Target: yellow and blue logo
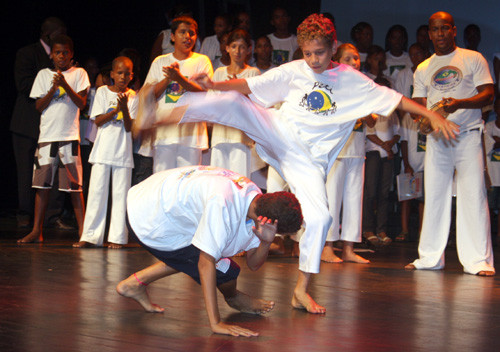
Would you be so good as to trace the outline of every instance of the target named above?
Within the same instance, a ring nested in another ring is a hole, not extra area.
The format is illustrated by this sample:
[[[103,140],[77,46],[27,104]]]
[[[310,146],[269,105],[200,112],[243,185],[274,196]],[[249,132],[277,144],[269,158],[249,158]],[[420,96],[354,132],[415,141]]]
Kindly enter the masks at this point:
[[[119,111],[113,118],[113,119],[118,121],[123,119],[123,115],[122,111]],[[111,112],[112,111],[118,107],[116,106],[111,106],[111,108],[110,106],[106,112],[107,113]]]
[[[66,92],[64,88],[60,86],[56,91],[54,94],[54,100],[58,100],[63,98],[66,94]]]

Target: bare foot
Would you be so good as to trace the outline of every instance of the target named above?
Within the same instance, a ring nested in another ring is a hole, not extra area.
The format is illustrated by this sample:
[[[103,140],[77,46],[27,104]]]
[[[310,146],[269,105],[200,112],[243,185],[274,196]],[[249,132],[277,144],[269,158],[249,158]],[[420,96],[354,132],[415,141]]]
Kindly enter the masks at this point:
[[[284,239],[280,236],[276,236],[272,244],[270,245],[269,254],[280,255],[286,254],[285,253]]]
[[[343,260],[334,254],[334,252],[333,247],[326,245],[325,246],[323,249],[321,256],[321,261],[323,261],[329,263],[341,263],[344,261]]]
[[[414,264],[411,263],[405,266],[405,270],[412,271],[412,270],[416,270],[416,268]]]
[[[293,295],[291,304],[294,308],[299,309],[304,309],[308,311],[309,313],[318,314],[322,314],[326,313],[326,308],[323,307],[318,304],[311,298],[309,294],[305,293],[301,294],[294,292],[294,295]]]
[[[125,246],[124,245],[115,243],[109,242],[107,247],[110,249],[121,249]]]
[[[257,314],[264,314],[270,311],[274,308],[275,303],[273,301],[269,301],[261,299],[254,298],[250,296],[239,291],[238,290],[235,296],[226,299],[227,304],[231,307],[244,313]]]
[[[488,277],[495,276],[495,272],[493,271],[488,271],[484,270],[479,272],[475,275]]]
[[[97,246],[89,242],[85,241],[80,241],[78,242],[73,244],[72,247],[77,248],[92,248]]]
[[[293,244],[291,255],[293,257],[297,257],[297,259],[300,255],[300,252],[299,243],[294,241]]]
[[[131,298],[135,300],[148,312],[157,313],[161,313],[165,309],[151,302],[150,300],[145,286],[140,284],[132,274],[131,276],[124,280],[119,283],[116,288],[117,292],[121,295],[125,297]]]
[[[353,252],[346,252],[344,251],[342,255],[342,259],[347,262],[350,262],[364,264],[369,264],[370,262],[370,260],[368,260],[360,256]]]
[[[34,230],[24,237],[16,241],[19,244],[34,243],[43,242],[43,237],[41,232],[35,231]]]

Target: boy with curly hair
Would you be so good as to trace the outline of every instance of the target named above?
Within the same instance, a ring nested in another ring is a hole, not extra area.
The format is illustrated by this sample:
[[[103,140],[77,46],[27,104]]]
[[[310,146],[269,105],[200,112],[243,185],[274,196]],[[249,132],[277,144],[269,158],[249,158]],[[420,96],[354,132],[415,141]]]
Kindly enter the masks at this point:
[[[435,130],[440,130],[448,138],[456,133],[457,126],[447,121],[441,116],[422,107],[389,88],[379,86],[365,76],[349,66],[331,62],[333,44],[336,39],[335,29],[331,21],[321,15],[314,14],[306,18],[298,28],[298,41],[305,58],[284,64],[256,77],[228,81],[212,82],[207,75],[200,75],[194,78],[202,88],[224,91],[235,90],[239,93],[231,92],[223,93],[213,98],[198,93],[186,95],[170,113],[163,115],[158,123],[209,121],[237,128],[243,131],[256,142],[256,148],[261,158],[277,170],[287,182],[301,204],[305,225],[305,231],[300,240],[299,275],[291,303],[293,307],[307,310],[311,313],[325,313],[326,309],[315,302],[306,292],[312,274],[319,272],[321,254],[331,222],[328,206],[325,183],[328,172],[354,127],[357,119],[374,113],[385,116],[397,108],[424,116],[430,120]],[[283,103],[280,110],[263,109],[279,103]],[[137,128],[148,128],[148,123],[140,123]],[[242,94],[249,95],[257,104],[253,103]],[[152,119],[145,118],[149,123],[153,123]]]
[[[261,267],[266,260],[269,248],[277,230],[286,233],[296,232],[301,227],[302,217],[300,205],[293,194],[284,192],[262,194],[259,188],[246,177],[225,169],[205,166],[189,166],[159,172],[129,190],[127,201],[128,222],[131,232],[146,249],[160,261],[132,275],[117,285],[118,294],[134,299],[148,312],[160,312],[164,310],[151,302],[146,290],[147,285],[161,278],[183,271],[202,286],[210,327],[214,333],[238,336],[257,336],[257,333],[242,327],[222,322],[218,311],[216,288],[222,293],[229,306],[242,312],[264,315],[274,307],[274,302],[251,297],[237,290],[237,280],[240,270],[239,266],[228,257],[247,250],[246,263],[253,272]]]

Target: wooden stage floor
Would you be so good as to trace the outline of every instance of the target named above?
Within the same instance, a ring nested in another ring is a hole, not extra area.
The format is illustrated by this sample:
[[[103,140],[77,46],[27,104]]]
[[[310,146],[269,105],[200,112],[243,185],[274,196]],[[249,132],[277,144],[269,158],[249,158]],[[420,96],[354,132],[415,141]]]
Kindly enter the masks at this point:
[[[145,313],[134,301],[119,296],[115,291],[115,285],[130,274],[152,263],[154,258],[135,245],[123,250],[93,249],[73,249],[70,244],[77,238],[74,232],[46,231],[46,243],[18,246],[14,242],[23,232],[1,229],[0,235],[0,351],[223,351],[461,351],[499,351],[500,317],[500,276],[485,278],[463,274],[454,248],[447,248],[447,270],[406,272],[402,267],[416,256],[416,243],[394,244],[385,250],[362,254],[372,261],[371,265],[349,264],[322,264],[321,273],[313,278],[310,293],[328,309],[326,315],[314,315],[292,308],[289,304],[296,277],[297,259],[289,256],[270,257],[264,267],[254,273],[245,267],[243,258],[235,259],[243,268],[238,282],[240,290],[255,296],[275,300],[276,308],[265,317],[241,314],[229,308],[219,295],[220,312],[223,319],[259,331],[261,336],[253,338],[239,338],[212,334],[207,322],[201,289],[189,278],[180,274],[158,281],[148,287],[152,300],[165,308],[164,314]],[[500,256],[499,249],[495,247],[496,257]]]

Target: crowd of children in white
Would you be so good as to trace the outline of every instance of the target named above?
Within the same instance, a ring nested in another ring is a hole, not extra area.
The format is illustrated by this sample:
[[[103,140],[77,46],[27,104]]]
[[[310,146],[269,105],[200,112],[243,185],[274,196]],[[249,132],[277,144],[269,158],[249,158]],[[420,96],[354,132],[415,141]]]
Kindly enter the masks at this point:
[[[370,263],[354,252],[353,245],[363,240],[376,247],[409,240],[411,200],[400,201],[401,232],[389,233],[388,224],[396,173],[409,174],[410,183],[425,179],[425,194],[420,190],[414,197],[419,210],[420,258],[406,267],[410,269],[438,269],[444,266],[444,248],[448,239],[452,210],[452,196],[457,194],[457,247],[465,272],[494,275],[488,207],[498,209],[500,194],[500,102],[493,100],[494,84],[487,60],[477,52],[479,27],[467,26],[464,35],[467,50],[455,46],[456,27],[450,15],[435,16],[417,30],[416,42],[408,47],[409,37],[404,26],[394,25],[387,31],[385,48],[373,44],[373,30],[369,23],[360,22],[351,30],[351,43],[333,42],[332,60],[341,66],[328,66],[325,72],[316,72],[314,57],[322,54],[298,43],[289,26],[290,18],[285,8],[275,8],[271,17],[274,33],[251,39],[250,18],[244,11],[233,16],[221,15],[214,19],[214,35],[199,40],[197,22],[188,14],[176,17],[168,30],[161,32],[152,50],[152,62],[144,84],[152,87],[157,115],[167,114],[187,92],[205,91],[218,99],[217,82],[247,80],[251,100],[279,111],[299,109],[313,113],[297,133],[306,140],[309,127],[344,108],[337,95],[334,101],[327,91],[339,89],[338,81],[314,77],[339,68],[356,78],[361,72],[374,82],[377,94],[361,84],[355,88],[364,94],[385,97],[375,103],[365,102],[367,116],[355,116],[355,121],[340,121],[338,129],[344,133],[335,140],[342,148],[314,161],[326,170],[323,180],[332,222],[325,242],[319,244],[322,261],[333,263],[347,262]],[[40,70],[29,93],[41,115],[40,132],[35,158],[33,185],[37,190],[32,231],[18,243],[41,241],[44,215],[56,170],[59,176],[59,189],[71,193],[80,236],[74,247],[102,246],[105,238],[108,198],[113,200],[107,239],[109,248],[121,248],[129,241],[126,220],[126,199],[129,188],[156,172],[192,165],[209,165],[235,171],[269,192],[283,190],[290,184],[295,193],[298,181],[288,179],[283,165],[267,165],[256,152],[259,148],[244,128],[202,121],[183,124],[162,125],[133,137],[134,123],[140,109],[140,78],[134,75],[136,57],[123,54],[114,59],[110,70],[88,76],[84,69],[73,65],[73,43],[68,36],[58,35],[49,43],[43,43],[53,62],[53,67]],[[427,120],[418,114],[395,109],[403,96],[413,99],[461,127],[452,142],[429,133]],[[292,94],[297,104],[270,98],[281,94],[281,85],[294,80],[314,82],[314,86]],[[92,164],[85,210],[82,189],[88,185],[82,176],[82,162]],[[93,143],[89,159],[82,161],[78,143]],[[278,236],[271,249],[283,254],[283,240]],[[313,153],[323,154],[321,141],[311,137],[308,143],[318,143]],[[340,257],[335,254],[335,241],[342,241]],[[274,84],[273,91],[263,91],[259,85]],[[213,87],[200,83],[208,78]],[[300,242],[300,232],[291,238]],[[301,243],[300,249],[313,250]],[[394,89],[381,91],[383,86]],[[425,172],[425,177],[413,177]]]

